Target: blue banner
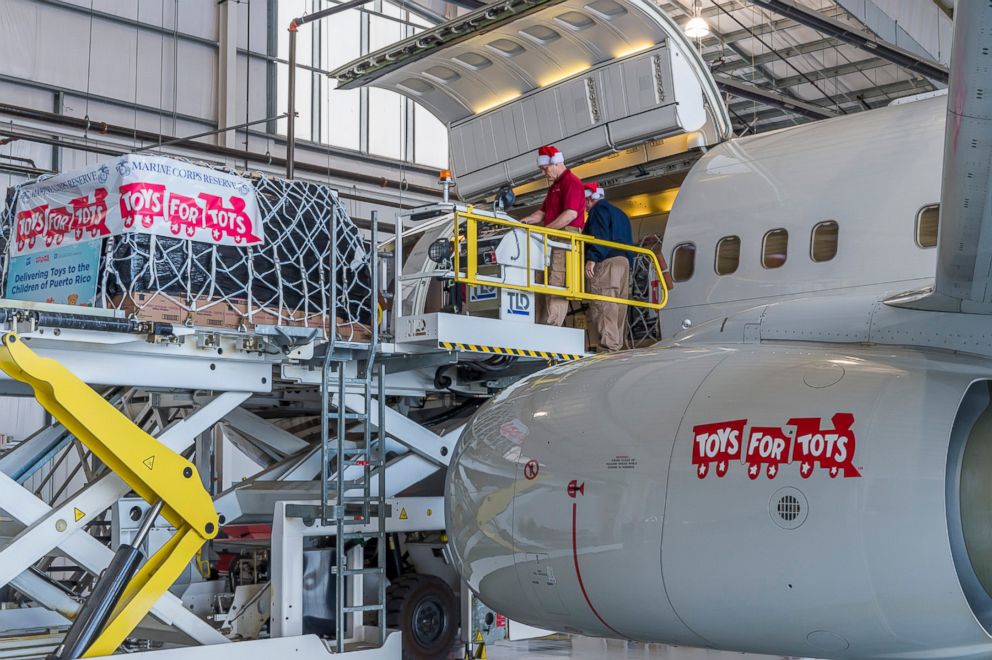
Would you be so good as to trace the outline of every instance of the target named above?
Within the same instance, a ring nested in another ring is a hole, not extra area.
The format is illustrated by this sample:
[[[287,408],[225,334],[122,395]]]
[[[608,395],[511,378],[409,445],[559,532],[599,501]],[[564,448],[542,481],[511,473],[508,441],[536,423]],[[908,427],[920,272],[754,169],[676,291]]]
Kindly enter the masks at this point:
[[[12,299],[39,302],[91,306],[95,305],[100,254],[104,241],[97,240],[79,243],[38,253],[9,257],[5,297]]]

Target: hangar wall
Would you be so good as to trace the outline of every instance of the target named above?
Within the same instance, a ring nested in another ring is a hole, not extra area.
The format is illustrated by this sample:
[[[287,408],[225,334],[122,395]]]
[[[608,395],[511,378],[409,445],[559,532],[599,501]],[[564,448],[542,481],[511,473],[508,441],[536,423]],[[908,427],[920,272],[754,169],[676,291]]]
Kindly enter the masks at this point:
[[[141,0],[6,0],[0,4],[0,99],[9,106],[90,121],[89,129],[57,125],[58,121],[0,111],[0,190],[43,172],[71,170],[107,157],[84,148],[132,149],[155,143],[101,131],[102,125],[160,134],[164,141],[273,117],[285,112],[289,18],[331,6],[329,0]],[[334,64],[421,30],[427,22],[382,0],[375,0],[360,10],[350,10],[330,19],[299,30],[297,156],[299,177],[331,182],[349,201],[351,213],[365,219],[374,207],[385,212],[383,220],[391,220],[393,210],[429,201],[434,194],[437,168],[447,165],[447,131],[430,114],[398,95],[378,91],[337,92],[324,72]],[[164,151],[225,164],[281,172],[268,161],[285,153],[285,120],[274,120],[196,140],[202,144],[249,152],[247,158],[168,147]],[[31,142],[25,136],[38,134],[79,148]]]

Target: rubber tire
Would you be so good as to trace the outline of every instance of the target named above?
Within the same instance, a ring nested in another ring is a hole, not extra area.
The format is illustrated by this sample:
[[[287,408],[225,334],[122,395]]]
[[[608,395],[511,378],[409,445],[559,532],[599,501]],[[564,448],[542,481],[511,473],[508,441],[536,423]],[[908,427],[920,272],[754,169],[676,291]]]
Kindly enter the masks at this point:
[[[459,627],[459,612],[453,591],[445,581],[435,576],[418,574],[405,574],[392,581],[387,590],[387,627],[402,630],[403,660],[426,660],[447,657],[454,645]],[[431,633],[429,640],[419,639],[414,630],[414,615],[424,606],[433,607],[433,612],[443,614],[442,628],[435,633]]]

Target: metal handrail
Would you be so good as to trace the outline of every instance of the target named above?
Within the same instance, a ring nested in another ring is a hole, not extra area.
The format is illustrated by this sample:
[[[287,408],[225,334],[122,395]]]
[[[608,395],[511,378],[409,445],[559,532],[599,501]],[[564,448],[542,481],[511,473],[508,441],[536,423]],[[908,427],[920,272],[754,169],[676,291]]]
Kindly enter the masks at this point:
[[[476,214],[470,210],[456,212],[454,216],[453,277],[455,282],[475,286],[490,286],[564,297],[570,299],[609,302],[659,310],[665,307],[668,301],[668,291],[656,253],[647,248],[602,240],[589,235],[525,224],[517,221]],[[598,245],[647,257],[658,276],[659,301],[655,302],[601,295],[585,291],[585,271],[584,266],[586,245]],[[498,279],[478,275],[478,226],[479,222],[526,231],[527,257],[527,283],[522,285],[503,282]],[[565,287],[558,287],[534,282],[530,261],[530,247],[532,235],[537,235],[543,243],[544,261],[544,281],[547,282],[550,260],[550,250],[558,246],[551,245],[552,238],[555,243],[568,243],[565,265]],[[464,243],[466,247],[465,270],[463,275],[460,248]],[[464,222],[464,236],[459,226]]]

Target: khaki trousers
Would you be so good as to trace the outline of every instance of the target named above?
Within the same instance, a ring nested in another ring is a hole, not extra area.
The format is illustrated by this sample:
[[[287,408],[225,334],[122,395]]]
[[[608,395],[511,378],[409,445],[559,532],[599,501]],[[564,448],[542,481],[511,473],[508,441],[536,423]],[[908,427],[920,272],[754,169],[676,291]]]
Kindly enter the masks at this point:
[[[590,342],[601,352],[610,352],[622,350],[624,344],[628,305],[601,301],[590,301],[589,314],[589,331]],[[626,256],[615,256],[596,264],[593,277],[587,281],[587,289],[590,293],[624,299],[629,298],[629,262]]]
[[[567,298],[542,294],[537,296],[537,322],[545,325],[561,326],[566,318],[569,306]],[[566,250],[552,248],[549,272],[547,285],[563,287],[566,282]],[[568,226],[563,229],[570,233],[580,233],[579,228]]]

